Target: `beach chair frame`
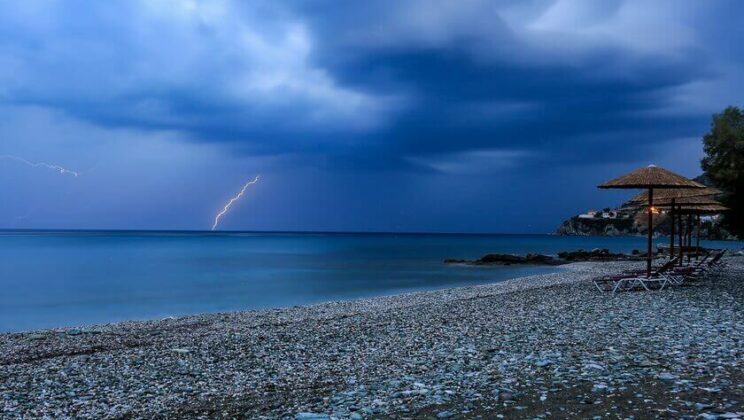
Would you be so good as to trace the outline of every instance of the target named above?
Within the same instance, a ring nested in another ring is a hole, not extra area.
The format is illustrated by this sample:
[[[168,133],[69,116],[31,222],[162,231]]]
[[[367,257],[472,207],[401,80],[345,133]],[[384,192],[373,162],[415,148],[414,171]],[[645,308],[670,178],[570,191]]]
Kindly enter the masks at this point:
[[[672,280],[668,273],[675,265],[678,260],[676,257],[669,260],[664,264],[653,271],[651,277],[644,275],[645,271],[630,271],[614,276],[604,276],[591,279],[599,291],[606,292],[610,291],[614,294],[621,291],[644,290],[648,291],[655,290],[663,290]],[[650,286],[655,285],[655,287]]]

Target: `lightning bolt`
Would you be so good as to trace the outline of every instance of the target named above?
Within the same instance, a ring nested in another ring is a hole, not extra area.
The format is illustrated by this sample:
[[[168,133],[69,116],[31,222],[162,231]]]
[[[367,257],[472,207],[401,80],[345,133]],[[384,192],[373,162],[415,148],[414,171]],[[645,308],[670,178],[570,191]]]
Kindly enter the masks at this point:
[[[32,167],[42,167],[54,170],[58,172],[62,175],[69,174],[78,177],[80,173],[60,166],[43,162],[33,162],[17,156],[9,155],[0,155],[0,159],[4,159],[13,160],[23,163]]]
[[[243,196],[247,188],[251,185],[255,184],[259,180],[259,176],[256,176],[254,179],[246,183],[242,188],[240,192],[227,203],[221,211],[217,214],[215,218],[214,223],[211,229],[213,232],[217,227],[221,218],[227,213],[232,205]]]

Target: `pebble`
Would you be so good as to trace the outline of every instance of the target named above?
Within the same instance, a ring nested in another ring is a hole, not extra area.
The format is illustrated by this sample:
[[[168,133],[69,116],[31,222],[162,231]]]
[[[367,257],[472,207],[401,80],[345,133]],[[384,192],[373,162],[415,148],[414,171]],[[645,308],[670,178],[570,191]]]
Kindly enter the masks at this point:
[[[668,381],[672,381],[677,379],[677,376],[666,372],[658,375],[658,378],[662,380]]]
[[[554,413],[544,417],[587,418],[577,411],[585,409],[595,413],[622,413],[621,418],[641,418],[648,412],[675,418],[715,417],[738,418],[742,388],[737,381],[744,335],[744,258],[730,257],[728,269],[712,283],[647,293],[602,294],[587,279],[639,265],[632,262],[578,263],[562,266],[560,272],[483,285],[283,309],[200,315],[164,320],[127,322],[100,326],[0,335],[0,417],[11,419],[34,418],[205,418],[226,417],[324,419],[414,417],[425,408],[431,417],[446,415],[470,417],[486,406],[491,418],[513,418],[515,413]]]
[[[298,413],[295,417],[296,420],[329,420],[330,416],[326,414],[322,414],[309,412],[300,412],[302,413]]]

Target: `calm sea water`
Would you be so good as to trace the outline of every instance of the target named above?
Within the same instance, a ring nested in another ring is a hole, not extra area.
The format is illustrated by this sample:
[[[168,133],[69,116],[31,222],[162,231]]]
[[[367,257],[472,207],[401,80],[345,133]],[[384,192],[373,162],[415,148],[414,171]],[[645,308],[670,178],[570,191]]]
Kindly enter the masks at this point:
[[[530,252],[553,254],[563,250],[602,248],[627,252],[644,247],[644,238],[566,237],[543,235],[439,235],[417,234],[309,234],[138,232],[37,232],[0,231],[0,332],[112,322],[120,320],[156,318],[197,313],[279,307],[502,281],[506,279],[561,270],[554,267],[493,267],[487,268],[448,266],[441,262],[446,258],[476,258],[489,252],[522,254]],[[722,243],[708,245],[741,248],[741,243]]]

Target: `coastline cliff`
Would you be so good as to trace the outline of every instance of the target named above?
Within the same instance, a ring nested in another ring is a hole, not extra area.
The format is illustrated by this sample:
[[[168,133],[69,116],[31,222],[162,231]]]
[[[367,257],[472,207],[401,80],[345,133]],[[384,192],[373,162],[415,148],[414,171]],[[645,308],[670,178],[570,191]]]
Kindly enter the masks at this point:
[[[630,202],[625,202],[619,208],[613,209],[606,208],[600,211],[590,210],[584,214],[576,215],[563,221],[553,234],[567,236],[645,236],[647,232],[647,220],[645,211],[635,206]],[[720,219],[716,216],[704,216],[701,222],[700,229],[700,238],[706,240],[737,240],[737,237],[721,226]],[[671,222],[668,215],[663,213],[654,216],[654,236],[668,236],[671,232]],[[692,179],[707,186],[713,186],[710,181],[704,174]],[[695,229],[692,234],[696,234]]]
[[[596,217],[590,218],[579,215],[574,216],[562,222],[554,233],[558,235],[573,236],[643,236],[647,234],[647,224],[645,220],[645,213],[639,212],[629,216],[621,217]],[[722,227],[717,219],[706,219],[701,222],[700,239],[713,240],[736,240],[735,236]],[[671,230],[670,218],[664,214],[655,216],[654,230],[655,235],[668,236]]]

